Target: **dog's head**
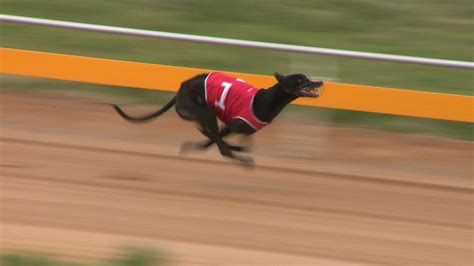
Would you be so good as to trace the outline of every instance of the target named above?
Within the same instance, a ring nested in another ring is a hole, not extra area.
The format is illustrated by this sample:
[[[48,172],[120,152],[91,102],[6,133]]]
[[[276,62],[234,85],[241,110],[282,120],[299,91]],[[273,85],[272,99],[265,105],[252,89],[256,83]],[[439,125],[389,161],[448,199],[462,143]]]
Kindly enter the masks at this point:
[[[300,74],[282,75],[277,72],[274,75],[279,84],[281,84],[283,88],[288,94],[293,95],[299,97],[308,97],[315,98],[319,97],[324,84],[323,81],[313,81],[309,79],[306,75]]]

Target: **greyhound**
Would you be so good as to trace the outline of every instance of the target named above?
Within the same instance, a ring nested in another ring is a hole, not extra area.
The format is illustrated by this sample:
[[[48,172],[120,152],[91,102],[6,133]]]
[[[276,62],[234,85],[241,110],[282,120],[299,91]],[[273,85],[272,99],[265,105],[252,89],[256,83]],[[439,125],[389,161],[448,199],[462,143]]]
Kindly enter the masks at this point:
[[[201,143],[193,143],[185,142],[181,147],[181,151],[189,150],[190,148],[205,149],[216,143],[222,155],[235,160],[249,167],[253,166],[253,158],[246,156],[237,155],[232,151],[246,151],[246,147],[230,145],[222,139],[232,133],[242,134],[248,136],[253,134],[267,125],[280,113],[285,106],[299,97],[305,97],[316,98],[320,96],[324,81],[311,81],[305,74],[282,75],[278,73],[273,74],[278,83],[267,89],[258,89],[242,80],[219,72],[211,72],[198,75],[183,82],[178,92],[166,105],[156,112],[140,117],[131,117],[116,105],[112,105],[121,117],[131,122],[144,122],[157,117],[164,113],[174,105],[179,116],[184,119],[198,122],[199,130],[209,139]],[[219,131],[217,118],[224,122],[225,126]]]

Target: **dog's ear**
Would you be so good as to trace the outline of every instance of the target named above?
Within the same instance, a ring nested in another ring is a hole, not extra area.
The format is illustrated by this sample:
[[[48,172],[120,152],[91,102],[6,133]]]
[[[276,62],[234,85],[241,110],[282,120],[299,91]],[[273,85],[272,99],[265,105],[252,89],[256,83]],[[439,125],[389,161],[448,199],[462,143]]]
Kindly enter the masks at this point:
[[[284,76],[277,72],[276,73],[275,71],[274,76],[278,82],[282,82],[284,80]]]

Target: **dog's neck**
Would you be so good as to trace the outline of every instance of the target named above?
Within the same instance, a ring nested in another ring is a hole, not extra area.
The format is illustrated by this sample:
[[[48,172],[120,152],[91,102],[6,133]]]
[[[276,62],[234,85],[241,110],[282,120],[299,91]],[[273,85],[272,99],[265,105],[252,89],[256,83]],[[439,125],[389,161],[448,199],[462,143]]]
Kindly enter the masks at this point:
[[[265,122],[270,122],[281,112],[283,108],[291,102],[298,98],[297,96],[291,95],[286,92],[281,84],[277,83],[277,84],[267,89],[262,89],[257,92],[253,101],[253,106],[252,106],[254,114],[260,121]]]

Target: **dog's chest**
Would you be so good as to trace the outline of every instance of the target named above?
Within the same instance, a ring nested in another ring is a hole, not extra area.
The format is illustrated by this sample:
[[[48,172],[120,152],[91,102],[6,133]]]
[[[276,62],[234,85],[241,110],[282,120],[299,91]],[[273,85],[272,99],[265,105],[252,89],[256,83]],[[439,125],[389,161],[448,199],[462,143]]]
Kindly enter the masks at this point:
[[[252,101],[258,89],[238,78],[221,73],[212,73],[206,78],[205,91],[205,95],[207,104],[212,107],[221,121],[227,124],[234,119],[239,118],[245,121],[253,127],[259,129],[266,124],[262,123],[255,118],[252,111]]]

